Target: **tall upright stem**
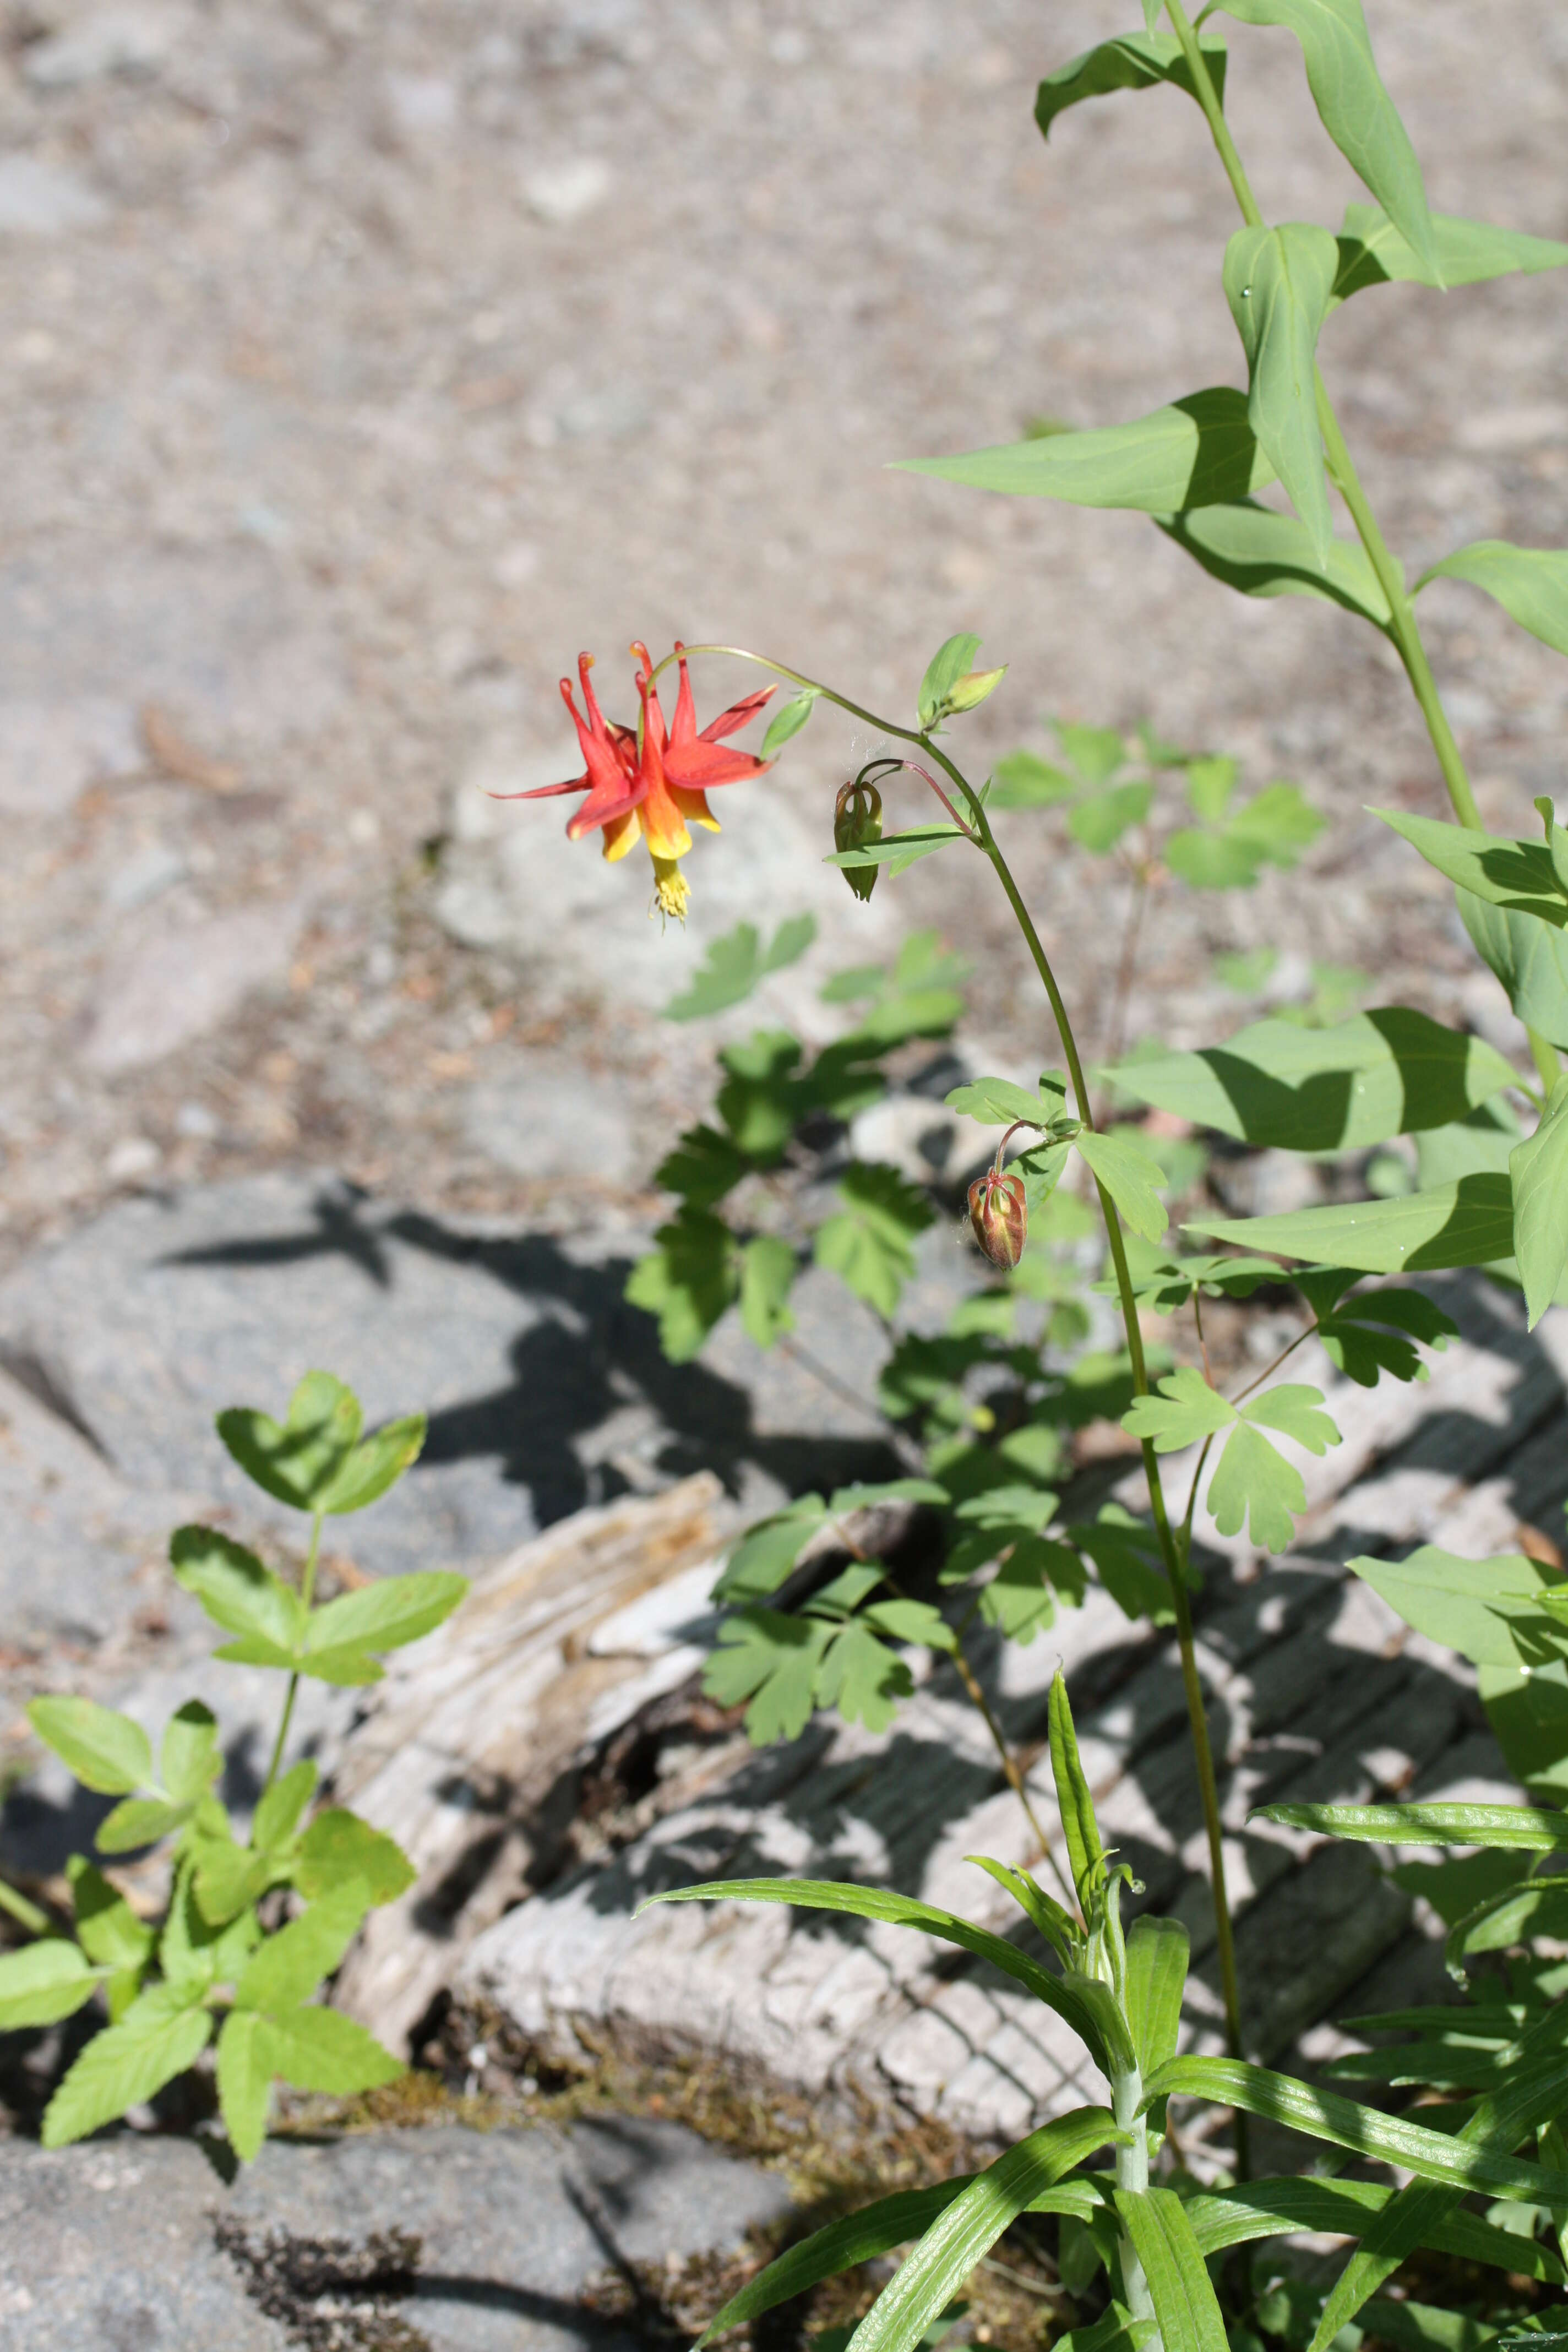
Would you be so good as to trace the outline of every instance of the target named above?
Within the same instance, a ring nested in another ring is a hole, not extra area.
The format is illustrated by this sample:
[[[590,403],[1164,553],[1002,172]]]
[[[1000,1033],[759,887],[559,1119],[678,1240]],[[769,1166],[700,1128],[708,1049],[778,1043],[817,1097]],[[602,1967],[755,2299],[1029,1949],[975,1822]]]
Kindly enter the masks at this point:
[[[1206,1832],[1227,2043],[1234,2056],[1243,2056],[1233,1928],[1226,1886],[1220,1801],[1198,1666],[1184,1559],[1171,1523],[1158,1457],[1150,1441],[1142,1442],[1142,1454],[1155,1528],[1171,1590],[1184,1685]],[[1042,982],[1056,1019],[1079,1114],[1088,1128],[1094,1124],[1086,1079],[1069,1017],[1039,935],[981,805],[972,798],[971,804],[982,835],[982,845],[998,876]],[[1095,1176],[1117,1286],[1135,1393],[1149,1394],[1146,1356],[1120,1217],[1112,1197]],[[1246,2124],[1237,2113],[1238,2167],[1247,2170]]]

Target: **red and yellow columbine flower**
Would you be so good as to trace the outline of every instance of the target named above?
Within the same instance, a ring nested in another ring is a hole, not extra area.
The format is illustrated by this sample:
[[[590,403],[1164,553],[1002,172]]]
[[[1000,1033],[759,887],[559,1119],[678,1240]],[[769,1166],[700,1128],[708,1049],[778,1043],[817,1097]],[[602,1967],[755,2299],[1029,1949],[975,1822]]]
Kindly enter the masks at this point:
[[[750,722],[775,689],[770,686],[742,699],[699,733],[686,659],[679,643],[679,685],[673,723],[666,728],[647,646],[636,642],[630,649],[640,658],[637,679],[642,708],[640,732],[605,719],[589,677],[594,657],[582,653],[578,667],[587,717],[579,714],[570,679],[561,680],[561,692],[575,724],[586,772],[567,782],[500,798],[531,798],[586,792],[587,798],[567,825],[574,841],[598,828],[604,833],[603,856],[613,863],[626,856],[640,834],[647,842],[655,870],[655,906],[661,915],[684,920],[690,891],[678,863],[691,845],[690,824],[719,831],[706,800],[708,790],[761,773],[769,763],[755,756],[724,747],[722,739]]]

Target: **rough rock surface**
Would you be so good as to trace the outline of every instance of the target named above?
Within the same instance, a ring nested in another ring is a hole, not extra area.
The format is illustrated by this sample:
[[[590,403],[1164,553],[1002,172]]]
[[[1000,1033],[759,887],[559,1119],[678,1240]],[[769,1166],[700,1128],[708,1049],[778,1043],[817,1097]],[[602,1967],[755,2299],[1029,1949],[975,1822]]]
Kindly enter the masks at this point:
[[[325,2337],[335,2309],[344,2346],[397,2341],[405,2352],[624,2352],[639,2336],[583,2306],[582,2291],[613,2267],[740,2244],[749,2226],[779,2219],[790,2200],[779,2178],[718,2154],[679,2126],[616,2117],[583,2121],[566,2130],[384,2132],[313,2146],[273,2141],[230,2188],[195,2142],[123,2134],[51,2155],[17,2141],[0,2146],[0,2342],[23,2352],[259,2352]],[[408,2331],[395,2338],[369,2325],[380,2315]]]

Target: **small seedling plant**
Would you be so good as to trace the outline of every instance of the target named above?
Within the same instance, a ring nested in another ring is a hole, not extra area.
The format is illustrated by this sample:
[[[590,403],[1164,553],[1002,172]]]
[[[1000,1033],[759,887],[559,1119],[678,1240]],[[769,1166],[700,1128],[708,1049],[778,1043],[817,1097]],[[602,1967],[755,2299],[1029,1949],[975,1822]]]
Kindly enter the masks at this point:
[[[216,1790],[226,1766],[216,1716],[199,1697],[180,1706],[154,1746],[134,1718],[80,1696],[40,1696],[27,1709],[34,1731],[89,1790],[118,1800],[96,1832],[97,1862],[77,1853],[67,1865],[72,1916],[68,1928],[15,1889],[0,1885],[0,1904],[35,1939],[0,1957],[0,2030],[52,2025],[101,1999],[110,2021],[80,2051],[50,2099],[41,2126],[46,2147],[78,2140],[146,2102],[215,2051],[217,2103],[235,2155],[250,2160],[264,2139],[275,2081],[342,2096],[388,2084],[405,2070],[363,2026],[319,2000],[370,1911],[405,1892],[415,1874],[396,1842],[343,1807],[317,1805],[318,1765],[308,1754],[284,1766],[300,1679],[353,1687],[381,1679],[380,1654],[422,1638],[452,1612],[468,1587],[461,1575],[430,1570],[382,1578],[318,1603],[314,1591],[325,1523],[380,1500],[419,1455],[426,1422],[416,1413],[364,1433],[360,1402],[340,1380],[317,1370],[300,1382],[282,1422],[248,1408],[221,1412],[216,1430],[233,1460],[267,1496],[307,1516],[310,1541],[297,1586],[268,1567],[255,1552],[207,1526],[179,1528],[169,1546],[174,1576],[227,1638],[216,1659],[273,1669],[284,1679],[279,1720],[264,1785],[243,1838]],[[114,1878],[116,1860],[155,1850],[167,1858],[168,1895],[151,1916]]]
[[[1272,1017],[1207,1047],[1112,1056],[1110,1111],[1091,1089],[1067,986],[1016,881],[1005,844],[1058,791],[1035,770],[971,776],[950,748],[963,719],[1004,682],[968,632],[950,636],[925,670],[908,724],[773,656],[728,646],[680,646],[658,665],[639,644],[635,721],[607,719],[582,657],[583,710],[566,683],[584,772],[550,790],[577,797],[568,830],[618,860],[646,843],[658,914],[684,917],[692,827],[718,829],[709,794],[749,778],[828,701],[886,745],[837,791],[831,857],[858,898],[929,856],[982,858],[1005,899],[1054,1018],[1065,1067],[1031,1088],[1000,1076],[973,1080],[963,1108],[991,1089],[994,1125],[1032,1133],[1015,1184],[1002,1153],[972,1203],[977,1240],[994,1265],[1014,1270],[1071,1167],[1099,1212],[1131,1391],[1121,1417],[1143,1460],[1149,1538],[1177,1640],[1207,1836],[1230,2058],[1156,2060],[1100,1885],[1084,1877],[1069,1823],[1078,1927],[1027,1898],[1023,1909],[1063,1965],[1035,1990],[1079,2030],[1114,2089],[1111,2108],[1037,2134],[952,2198],[857,2333],[854,2352],[910,2352],[995,2229],[1083,2162],[1075,2129],[1115,2148],[1113,2306],[1095,2341],[1218,2347],[1226,2334],[1205,2260],[1224,2240],[1196,2236],[1192,2208],[1146,2182],[1145,2102],[1179,2091],[1285,2119],[1415,2174],[1416,2207],[1478,2188],[1562,2207],[1518,2149],[1568,2105],[1559,2005],[1524,2035],[1453,2135],[1378,2116],[1246,2066],[1215,1768],[1193,1635],[1192,1529],[1197,1498],[1267,1555],[1289,1544],[1306,1496],[1297,1462],[1341,1437],[1317,1388],[1271,1377],[1228,1396],[1208,1374],[1199,1326],[1204,1297],[1286,1265],[1331,1355],[1353,1381],[1408,1370],[1444,1326],[1406,1277],[1468,1266],[1520,1286],[1531,1327],[1563,1286],[1568,1247],[1568,841],[1544,799],[1534,825],[1489,836],[1421,635],[1418,599],[1436,579],[1468,584],[1556,652],[1568,653],[1568,552],[1487,540],[1455,549],[1412,582],[1384,537],[1341,425],[1319,352],[1334,311],[1399,280],[1440,291],[1568,263],[1568,245],[1430,209],[1420,163],[1377,65],[1361,0],[1214,0],[1194,24],[1179,0],[1143,0],[1142,21],[1046,75],[1035,108],[1045,138],[1067,109],[1103,99],[1195,105],[1241,215],[1213,275],[1237,333],[1240,383],[1184,391],[1147,415],[911,463],[913,470],[981,492],[1141,511],[1214,583],[1249,597],[1314,597],[1393,646],[1429,734],[1434,809],[1375,813],[1454,886],[1460,919],[1520,1022],[1518,1062],[1408,1007],[1378,1007],[1315,1029]],[[1323,131],[1363,190],[1334,225],[1264,218],[1228,115],[1227,20],[1294,38]],[[1162,1168],[1127,1105],[1173,1113],[1199,1129],[1292,1152],[1362,1152],[1384,1172],[1366,1198],[1268,1216],[1190,1219],[1182,1248],[1169,1236]],[[747,1539],[757,1695],[771,1686],[766,1655],[800,1651],[793,1710],[860,1685],[838,1666],[854,1617],[889,1604],[867,1561],[833,1599],[768,1627],[761,1612],[774,1559],[790,1573],[789,1541],[836,1496]],[[1322,2352],[1378,2284],[1384,2219],[1376,2190],[1286,2183],[1265,2227],[1340,2227],[1363,2241],[1310,2338]],[[1244,801],[1188,769],[1194,839],[1171,854],[1192,880],[1236,870],[1300,823],[1294,810]],[[689,664],[714,653],[752,662],[794,688],[757,756],[731,746],[768,698],[759,690],[699,728]],[[873,1889],[711,1887],[920,1925],[976,1948],[973,1931]],[[1192,1311],[1196,1361],[1152,1365],[1139,1315],[1143,1304]],[[1037,1484],[1017,1480],[1028,1514],[971,1524],[1000,1566],[1049,1524]],[[1540,1749],[1568,1747],[1551,1676],[1542,1704],[1510,1702]],[[892,831],[886,802],[911,778],[933,796],[932,814]],[[1163,1463],[1174,1453],[1194,1459],[1184,1504],[1167,1496]],[[1109,774],[1100,798],[1108,827],[1136,804]],[[1439,1560],[1414,1570],[1424,1606],[1450,1573]],[[986,1955],[1017,1978],[1017,1948],[994,1938]],[[1100,822],[1062,792],[1082,841]],[[658,686],[675,667],[677,702],[667,722]],[[1388,1181],[1394,1144],[1411,1181]]]

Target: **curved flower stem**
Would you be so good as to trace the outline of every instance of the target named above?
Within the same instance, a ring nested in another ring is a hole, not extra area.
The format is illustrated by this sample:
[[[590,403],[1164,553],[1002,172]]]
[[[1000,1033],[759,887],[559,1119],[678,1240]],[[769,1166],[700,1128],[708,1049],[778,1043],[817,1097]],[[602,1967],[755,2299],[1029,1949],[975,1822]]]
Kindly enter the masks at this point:
[[[1221,1811],[1195,1647],[1184,1565],[1164,1495],[1159,1461],[1150,1442],[1142,1442],[1142,1454],[1156,1534],[1170,1585],[1184,1685],[1206,1832],[1227,2043],[1233,2057],[1243,2055],[1233,1930],[1226,1891]],[[981,796],[930,734],[892,724],[797,671],[743,648],[726,646],[686,646],[684,655],[721,654],[751,661],[820,695],[884,733],[916,745],[943,771],[968,807],[973,828],[971,837],[994,869],[1045,990],[1057,1024],[1079,1118],[1091,1131],[1095,1124],[1085,1073],[1069,1015],[1043,943],[1014,877],[994,836]],[[1135,1394],[1150,1393],[1146,1358],[1120,1216],[1110,1192],[1095,1177],[1121,1311]],[[1247,2169],[1246,2118],[1237,2113],[1237,2162],[1243,2177]],[[993,1727],[1005,1765],[1005,1744]]]

